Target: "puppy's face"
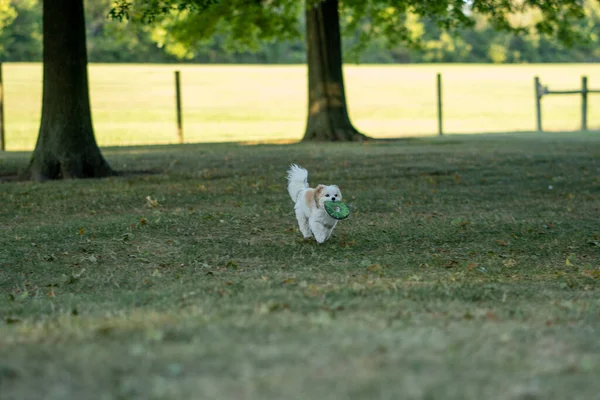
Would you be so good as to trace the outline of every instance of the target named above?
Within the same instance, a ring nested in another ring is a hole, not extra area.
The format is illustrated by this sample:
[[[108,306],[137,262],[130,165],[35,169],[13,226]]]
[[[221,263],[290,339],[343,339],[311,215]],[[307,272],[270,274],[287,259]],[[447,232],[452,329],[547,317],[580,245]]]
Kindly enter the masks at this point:
[[[340,189],[335,185],[318,185],[315,191],[315,200],[319,208],[323,208],[324,202],[329,201],[342,201],[342,195]]]

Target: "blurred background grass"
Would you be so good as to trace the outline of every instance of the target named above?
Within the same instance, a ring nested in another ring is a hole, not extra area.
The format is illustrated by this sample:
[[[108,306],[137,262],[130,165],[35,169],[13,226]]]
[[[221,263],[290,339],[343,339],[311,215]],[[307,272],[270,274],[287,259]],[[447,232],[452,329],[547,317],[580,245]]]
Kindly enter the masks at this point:
[[[91,97],[96,138],[101,146],[176,143],[174,71],[180,69],[182,76],[184,138],[187,142],[299,140],[303,134],[306,115],[307,87],[305,66],[268,66],[91,64],[89,68]],[[590,88],[600,89],[600,66],[593,64],[479,65],[432,64],[428,65],[353,65],[345,67],[346,87],[351,118],[360,130],[376,138],[433,135],[437,133],[435,79],[438,72],[443,74],[444,130],[450,133],[469,133],[535,130],[535,120],[533,79],[536,75],[552,89],[579,89],[582,75],[588,75]],[[35,144],[39,125],[41,107],[42,69],[40,63],[4,63],[6,138],[8,150],[31,150]],[[580,125],[581,101],[579,95],[546,97],[542,100],[544,129],[557,131],[576,130]],[[589,129],[600,129],[600,113],[595,96],[590,95]]]

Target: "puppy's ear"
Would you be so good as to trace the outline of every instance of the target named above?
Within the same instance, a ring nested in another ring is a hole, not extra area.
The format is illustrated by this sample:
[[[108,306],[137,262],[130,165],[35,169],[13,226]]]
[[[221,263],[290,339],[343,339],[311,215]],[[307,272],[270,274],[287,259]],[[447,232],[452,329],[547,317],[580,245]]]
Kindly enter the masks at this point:
[[[320,184],[316,187],[315,192],[315,194],[314,199],[315,197],[315,202],[317,205],[318,208],[319,206],[319,201],[323,194],[323,190],[325,189],[325,186],[321,184]]]

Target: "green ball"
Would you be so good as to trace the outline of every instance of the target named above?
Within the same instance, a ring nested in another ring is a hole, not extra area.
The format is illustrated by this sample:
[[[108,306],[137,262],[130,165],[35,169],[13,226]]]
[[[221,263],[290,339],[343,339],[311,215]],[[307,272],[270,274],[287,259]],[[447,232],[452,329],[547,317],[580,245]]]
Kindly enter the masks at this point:
[[[331,217],[335,219],[340,220],[344,219],[348,217],[350,213],[350,211],[346,204],[340,201],[327,201],[323,204],[326,211]]]

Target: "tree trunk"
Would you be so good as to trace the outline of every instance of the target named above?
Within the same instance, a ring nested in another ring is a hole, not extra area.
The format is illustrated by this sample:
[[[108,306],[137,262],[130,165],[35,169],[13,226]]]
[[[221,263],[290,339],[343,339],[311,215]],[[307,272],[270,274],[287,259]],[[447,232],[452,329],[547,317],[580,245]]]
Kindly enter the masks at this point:
[[[91,114],[88,84],[86,43],[83,0],[43,0],[43,90],[41,123],[36,146],[27,171],[30,178],[37,180],[103,177],[110,176],[115,174],[100,152],[94,136]]]
[[[342,66],[342,54],[338,6],[338,0],[324,0],[306,9],[306,34],[309,94],[307,127],[303,140],[340,141],[364,141],[367,137],[359,132],[351,123],[348,113],[344,86]]]

